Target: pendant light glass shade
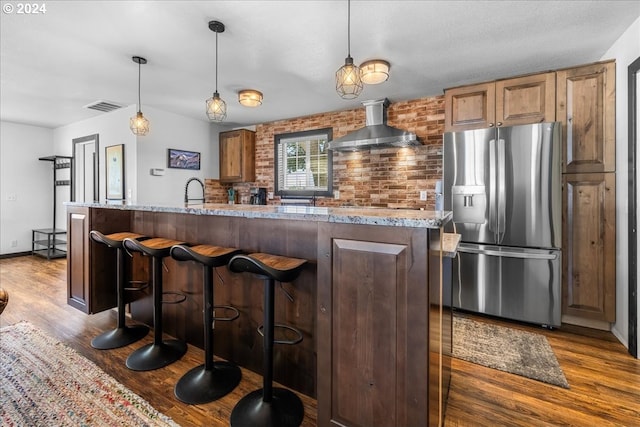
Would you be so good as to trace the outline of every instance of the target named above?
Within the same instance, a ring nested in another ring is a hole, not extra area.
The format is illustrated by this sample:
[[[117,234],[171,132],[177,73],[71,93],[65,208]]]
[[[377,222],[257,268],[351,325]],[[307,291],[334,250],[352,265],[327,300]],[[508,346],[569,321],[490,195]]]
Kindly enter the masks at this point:
[[[336,73],[336,90],[343,99],[352,99],[358,97],[363,89],[363,84],[361,78],[360,68],[353,63],[353,59],[349,56],[345,60],[345,65],[340,68]]]
[[[360,65],[361,79],[364,84],[378,84],[382,83],[387,80],[389,76],[389,72],[390,64],[386,61],[378,59],[367,61]]]
[[[238,100],[241,105],[249,107],[256,107],[262,105],[263,95],[260,91],[249,89],[241,90],[238,94]]]
[[[138,136],[146,136],[150,129],[150,125],[148,119],[145,118],[141,110],[140,82],[141,78],[141,65],[147,63],[147,59],[137,56],[135,56],[131,59],[139,65],[138,92],[138,111],[136,116],[130,118],[130,128],[133,133]]]
[[[224,24],[218,21],[211,21],[207,24],[210,30],[216,33],[215,69],[215,90],[213,96],[206,101],[206,113],[210,121],[219,122],[223,121],[227,115],[227,110],[225,101],[221,99],[217,90],[218,60],[218,33],[224,32],[225,28]]]
[[[227,115],[227,111],[226,102],[220,98],[219,94],[216,90],[211,98],[206,101],[206,113],[210,121],[220,122],[224,120]]]
[[[361,92],[362,92],[363,86],[361,79],[361,75],[359,67],[354,64],[353,59],[350,54],[350,0],[348,2],[348,54],[345,60],[345,64],[336,72],[336,92],[344,99],[352,99],[358,97]]]
[[[144,117],[141,111],[138,111],[136,116],[130,118],[130,128],[132,132],[136,135],[140,136],[144,136],[148,133],[150,128],[148,119]]]

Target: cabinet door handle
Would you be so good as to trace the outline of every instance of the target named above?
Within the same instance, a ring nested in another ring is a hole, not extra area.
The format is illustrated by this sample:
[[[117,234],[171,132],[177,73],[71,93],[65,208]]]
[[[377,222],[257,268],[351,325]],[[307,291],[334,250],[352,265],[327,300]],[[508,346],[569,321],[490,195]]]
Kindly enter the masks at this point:
[[[502,122],[498,122],[497,125],[498,126],[502,126],[503,123]]]
[[[494,125],[494,123],[489,123],[489,127],[493,127]]]

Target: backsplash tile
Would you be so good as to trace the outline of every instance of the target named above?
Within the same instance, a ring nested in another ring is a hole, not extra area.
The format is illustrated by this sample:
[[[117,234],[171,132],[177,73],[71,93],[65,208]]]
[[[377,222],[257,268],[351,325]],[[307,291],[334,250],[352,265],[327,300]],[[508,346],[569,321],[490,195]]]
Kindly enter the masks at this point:
[[[442,144],[444,128],[444,96],[436,96],[407,101],[392,103],[387,110],[388,125],[414,132],[423,145],[416,147],[395,148],[358,152],[334,152],[333,158],[334,190],[340,190],[340,200],[319,197],[316,201],[317,206],[335,206],[350,205],[401,208],[424,208],[433,209],[435,202],[434,191],[436,182],[442,176]],[[256,182],[232,185],[238,193],[238,200],[247,199],[250,187],[266,187],[268,192],[274,192],[274,135],[329,127],[333,127],[333,137],[338,138],[365,125],[365,113],[363,108],[325,113],[256,125]],[[213,180],[206,180],[206,200],[227,203],[226,190],[230,187]],[[420,190],[428,190],[427,202],[419,201]],[[281,200],[277,197],[269,204],[279,204]]]

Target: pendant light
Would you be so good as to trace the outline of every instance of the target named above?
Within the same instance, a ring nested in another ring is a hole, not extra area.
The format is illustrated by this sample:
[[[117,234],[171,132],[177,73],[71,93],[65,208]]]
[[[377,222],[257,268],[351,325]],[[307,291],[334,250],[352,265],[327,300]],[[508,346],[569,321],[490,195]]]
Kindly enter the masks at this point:
[[[345,60],[345,64],[336,72],[336,90],[343,99],[352,99],[358,97],[363,88],[363,84],[361,80],[360,68],[354,64],[353,59],[350,54],[350,0],[348,0],[348,55]]]
[[[217,90],[218,78],[217,80],[218,72],[218,33],[224,32],[225,28],[224,24],[218,21],[210,21],[208,24],[210,30],[216,33],[216,51],[215,62],[216,66],[215,73],[215,90],[212,97],[206,100],[206,113],[210,121],[221,122],[226,118],[227,110],[225,101],[221,99]]]
[[[148,133],[150,128],[148,119],[145,118],[141,110],[141,98],[140,94],[141,72],[141,65],[147,63],[147,59],[137,56],[132,57],[133,62],[138,64],[139,71],[138,86],[138,111],[136,116],[130,118],[130,128],[132,132],[136,135],[140,136],[144,136]]]

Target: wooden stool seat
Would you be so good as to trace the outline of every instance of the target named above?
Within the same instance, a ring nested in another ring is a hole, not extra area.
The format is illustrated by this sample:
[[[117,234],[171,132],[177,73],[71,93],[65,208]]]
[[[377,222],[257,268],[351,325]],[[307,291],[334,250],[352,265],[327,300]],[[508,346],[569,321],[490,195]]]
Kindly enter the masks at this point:
[[[284,327],[298,333],[299,339],[288,341],[280,341],[281,343],[294,344],[302,340],[302,334],[295,329],[284,325],[275,325],[274,318],[274,295],[275,281],[290,282],[296,279],[301,272],[306,260],[263,253],[255,253],[247,255],[235,255],[229,262],[228,266],[231,271],[237,273],[246,272],[254,274],[264,280],[264,301],[263,305],[264,323],[258,330],[263,337],[263,388],[252,392],[244,396],[235,406],[231,414],[230,423],[232,427],[253,426],[284,427],[298,427],[302,422],[304,415],[304,408],[299,396],[287,389],[273,387],[273,347],[276,342],[274,338],[274,327]]]
[[[149,256],[163,258],[169,256],[171,247],[175,245],[184,245],[186,242],[164,238],[152,238],[141,241],[129,238],[124,238],[124,247],[133,251],[137,251]]]
[[[148,237],[141,234],[130,232],[118,232],[110,234],[105,235],[95,230],[90,231],[90,236],[93,240],[97,242],[102,243],[110,247],[117,248],[122,248],[124,238],[127,238],[140,241],[141,240],[148,239]]]
[[[130,369],[138,371],[147,371],[162,368],[180,359],[187,352],[187,344],[181,340],[163,340],[162,298],[163,292],[162,259],[170,255],[170,251],[172,246],[186,243],[181,241],[164,238],[153,237],[142,241],[129,238],[123,238],[123,249],[130,251],[137,251],[151,258],[151,279],[153,290],[153,309],[154,341],[140,348],[129,355],[126,361],[126,366]]]
[[[125,316],[125,291],[130,290],[139,290],[143,288],[132,288],[125,285],[128,282],[125,277],[125,259],[123,247],[123,240],[127,238],[137,241],[148,238],[146,236],[136,233],[126,231],[114,233],[106,235],[96,230],[90,230],[90,238],[94,241],[116,249],[117,256],[116,271],[116,283],[117,305],[118,315],[116,328],[110,331],[105,332],[94,338],[91,342],[91,347],[103,350],[119,348],[135,342],[147,335],[149,328],[144,325],[139,325],[127,326]]]
[[[203,266],[203,315],[204,337],[205,363],[192,369],[182,376],[176,384],[174,390],[176,397],[183,402],[191,404],[201,404],[214,401],[230,393],[239,383],[241,379],[241,370],[234,364],[224,361],[214,361],[213,338],[214,320],[233,320],[239,316],[237,309],[229,306],[214,306],[213,277],[213,269],[220,266],[226,265],[231,257],[241,251],[239,249],[200,244],[191,246],[179,245],[173,246],[170,251],[171,257],[179,261],[195,261]],[[227,318],[214,318],[214,308],[221,308],[235,311],[236,316]]]
[[[264,277],[268,277],[280,282],[289,282],[295,279],[299,274],[303,266],[308,261],[301,259],[293,258],[263,253],[253,253],[249,255],[240,255],[233,258],[233,267],[229,267],[235,272],[249,272]]]
[[[195,261],[206,266],[213,268],[226,265],[231,257],[241,251],[238,249],[202,244],[190,246],[176,245],[171,249],[171,256],[175,259],[182,261]]]

